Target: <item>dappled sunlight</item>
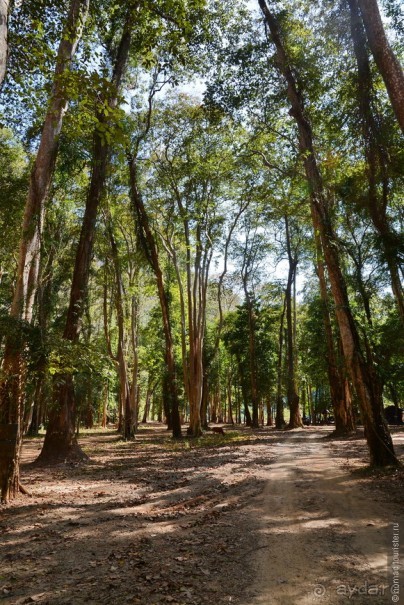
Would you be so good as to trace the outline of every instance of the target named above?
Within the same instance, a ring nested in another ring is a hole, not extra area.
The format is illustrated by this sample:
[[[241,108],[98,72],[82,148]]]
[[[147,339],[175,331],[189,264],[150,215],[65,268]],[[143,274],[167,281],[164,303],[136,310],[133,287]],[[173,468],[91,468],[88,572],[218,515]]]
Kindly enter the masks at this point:
[[[134,442],[123,443],[110,431],[82,436],[87,453],[92,451],[90,463],[40,469],[28,463],[37,454],[38,440],[29,441],[25,450],[23,479],[34,494],[31,499],[21,497],[13,503],[0,523],[2,538],[7,547],[2,560],[2,569],[13,576],[13,594],[22,600],[29,594],[43,593],[42,600],[60,604],[81,603],[94,585],[99,586],[104,595],[99,603],[119,602],[127,592],[126,579],[137,590],[132,594],[144,604],[154,603],[155,594],[173,595],[179,603],[220,602],[221,595],[240,605],[343,604],[347,597],[337,593],[341,586],[360,586],[366,581],[382,585],[386,580],[388,526],[394,509],[376,501],[372,492],[366,491],[367,482],[376,480],[373,475],[357,476],[357,468],[367,468],[360,460],[366,452],[363,439],[325,441],[328,429],[283,432],[263,428],[244,440],[225,438],[216,447],[212,441],[174,443],[159,425],[139,431]],[[326,591],[320,601],[314,592],[320,585]],[[353,471],[346,469],[347,448]],[[27,577],[34,578],[27,593]],[[358,594],[352,602],[361,603]]]

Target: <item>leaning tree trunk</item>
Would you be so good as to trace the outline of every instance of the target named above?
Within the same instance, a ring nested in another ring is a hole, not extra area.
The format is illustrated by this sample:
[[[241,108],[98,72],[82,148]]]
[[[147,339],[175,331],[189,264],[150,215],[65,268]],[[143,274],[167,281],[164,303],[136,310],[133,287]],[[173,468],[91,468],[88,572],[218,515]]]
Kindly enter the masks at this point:
[[[34,302],[38,281],[40,242],[43,226],[44,206],[52,179],[57,155],[59,138],[68,103],[65,89],[64,76],[69,69],[77,47],[88,10],[89,0],[72,0],[58,51],[52,93],[47,111],[36,158],[31,172],[29,188],[25,206],[19,252],[16,285],[10,312],[11,321],[20,321],[31,322]],[[0,423],[3,433],[7,434],[9,424],[10,438],[14,445],[0,456],[1,501],[6,501],[15,496],[19,472],[19,454],[22,436],[22,414],[25,378],[25,365],[23,356],[25,343],[23,338],[14,339],[10,336],[6,341],[2,369],[2,380],[0,386]]]
[[[86,299],[98,208],[102,197],[105,191],[105,186],[110,147],[102,137],[100,130],[96,128],[94,135],[94,142],[91,179],[87,196],[85,212],[76,256],[66,322],[62,339],[73,343],[78,342],[84,306]],[[43,448],[38,460],[40,462],[51,463],[71,458],[81,458],[85,457],[78,444],[75,434],[75,396],[72,376],[67,374],[57,374],[54,381],[53,394],[53,406],[49,414],[49,421]],[[114,91],[108,101],[108,105],[112,110],[117,106],[119,91],[128,60],[131,38],[131,10],[127,19],[119,46],[112,79],[112,87]],[[99,117],[100,124],[108,125],[108,118],[103,112]]]
[[[135,216],[140,229],[140,241],[148,261],[156,277],[157,287],[163,321],[163,329],[165,340],[165,354],[166,372],[163,383],[164,399],[164,404],[167,420],[172,429],[173,438],[178,438],[182,437],[177,385],[174,346],[171,328],[171,319],[169,301],[164,283],[163,274],[161,269],[157,245],[151,228],[148,215],[138,186],[136,157],[130,157],[128,163],[130,180],[131,200]]]
[[[0,92],[6,74],[8,54],[8,24],[10,3],[9,0],[0,0]]]
[[[302,154],[306,176],[310,190],[313,225],[318,225],[325,259],[336,309],[336,314],[342,342],[344,355],[358,398],[370,453],[371,464],[380,466],[397,465],[398,461],[395,455],[391,436],[384,418],[382,394],[376,379],[376,370],[370,360],[366,360],[361,349],[359,334],[351,311],[344,277],[341,270],[338,248],[338,241],[334,232],[320,172],[314,152],[312,128],[304,109],[303,97],[297,87],[295,78],[285,51],[276,19],[269,9],[265,0],[258,0],[269,28],[273,42],[276,46],[278,66],[287,83],[287,97],[291,106],[290,112],[298,126],[300,150]]]
[[[297,392],[296,385],[295,358],[295,350],[294,327],[292,319],[292,285],[295,279],[297,264],[297,259],[293,256],[291,246],[289,224],[288,216],[285,216],[286,239],[289,267],[287,285],[285,294],[286,304],[287,336],[287,394],[290,413],[289,429],[302,428],[303,424],[300,413],[299,404],[299,396]]]
[[[380,238],[384,255],[390,274],[393,293],[395,297],[400,317],[404,322],[404,293],[400,278],[399,267],[400,263],[397,250],[399,244],[397,235],[392,229],[387,216],[388,193],[389,187],[387,170],[388,158],[387,153],[384,149],[380,129],[380,116],[375,115],[371,104],[371,100],[374,93],[373,79],[367,50],[366,37],[359,9],[358,0],[348,0],[350,14],[351,34],[358,72],[357,88],[359,111],[364,142],[365,152],[368,168],[368,176],[369,190],[367,198],[367,208],[374,226]]]
[[[404,74],[400,64],[389,43],[386,35],[379,10],[377,0],[358,0],[359,5],[370,48],[378,68],[383,79],[394,111],[401,129],[404,134]]]
[[[338,364],[330,315],[327,285],[322,255],[321,243],[318,233],[318,226],[315,226],[315,238],[317,254],[317,271],[319,279],[321,303],[326,347],[326,360],[331,399],[335,421],[335,435],[346,435],[352,433],[355,429],[352,411],[348,406],[352,402],[346,398],[345,387],[345,379],[342,368]]]

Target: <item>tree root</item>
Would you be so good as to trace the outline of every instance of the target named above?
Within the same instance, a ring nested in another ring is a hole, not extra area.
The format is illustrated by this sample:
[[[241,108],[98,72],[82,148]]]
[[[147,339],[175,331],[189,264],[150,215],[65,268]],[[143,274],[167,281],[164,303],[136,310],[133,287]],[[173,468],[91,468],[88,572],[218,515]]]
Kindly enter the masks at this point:
[[[29,496],[27,497],[32,497],[32,494],[20,483],[19,482],[18,487],[19,491],[23,494]]]

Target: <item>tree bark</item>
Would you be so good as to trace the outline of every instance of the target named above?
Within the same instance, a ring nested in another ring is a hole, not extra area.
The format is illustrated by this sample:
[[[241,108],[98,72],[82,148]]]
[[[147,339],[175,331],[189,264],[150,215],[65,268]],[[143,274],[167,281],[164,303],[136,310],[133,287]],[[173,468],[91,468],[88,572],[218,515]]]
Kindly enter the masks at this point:
[[[389,187],[387,169],[388,160],[387,153],[383,148],[380,129],[380,116],[375,115],[371,105],[374,89],[370,64],[366,46],[366,37],[359,9],[358,0],[348,0],[350,14],[351,34],[358,72],[357,88],[359,111],[368,169],[368,178],[369,190],[367,200],[368,212],[381,241],[384,255],[390,274],[393,293],[395,297],[399,314],[404,323],[404,293],[399,271],[400,262],[397,250],[399,237],[392,229],[387,216],[388,191]],[[404,108],[404,96],[402,104]]]
[[[140,240],[147,259],[156,277],[157,287],[163,321],[163,328],[165,340],[165,351],[166,373],[164,380],[164,391],[166,396],[165,401],[167,420],[171,425],[173,437],[178,438],[182,437],[177,386],[176,381],[176,370],[175,363],[174,346],[171,328],[171,321],[169,303],[164,283],[163,275],[160,263],[157,245],[151,228],[148,215],[138,185],[136,157],[130,157],[128,162],[129,168],[131,197],[134,214],[141,231],[140,236]]]
[[[285,425],[283,406],[282,395],[282,369],[283,347],[284,320],[286,309],[286,295],[285,297],[281,317],[279,332],[278,347],[277,377],[276,409],[275,421],[275,425],[277,429],[283,429]]]
[[[271,396],[269,395],[267,395],[266,400],[267,416],[267,420],[266,425],[269,426],[273,426],[273,420],[272,407]]]
[[[331,398],[335,421],[335,435],[346,435],[352,433],[355,429],[352,411],[350,408],[350,399],[347,401],[345,390],[345,379],[342,369],[338,365],[329,309],[329,303],[326,278],[322,257],[321,242],[318,233],[318,226],[315,226],[315,237],[317,253],[317,271],[319,279],[321,303],[326,344],[326,355],[327,369]]]
[[[84,216],[75,262],[69,304],[63,338],[71,342],[77,342],[80,334],[81,322],[87,295],[87,291],[92,255],[96,221],[99,205],[105,189],[110,146],[101,136],[100,130],[96,128],[94,135],[94,142],[90,185],[88,191]],[[86,458],[77,442],[74,429],[75,425],[75,403],[74,384],[71,374],[55,375],[53,398],[53,406],[49,416],[49,421],[43,448],[38,460],[42,463],[53,463],[61,459],[78,458]],[[111,109],[117,106],[119,92],[128,61],[132,30],[132,9],[130,8],[119,45],[111,82],[113,91],[106,101]],[[103,112],[99,117],[99,122],[104,124],[108,123],[108,119]]]
[[[118,374],[120,386],[119,390],[121,406],[124,415],[123,420],[122,432],[124,439],[129,440],[134,436],[134,428],[135,420],[132,416],[129,387],[127,363],[125,353],[125,325],[124,298],[125,294],[123,284],[118,250],[114,235],[112,230],[112,226],[109,221],[107,228],[109,236],[111,249],[112,259],[115,273],[116,291],[116,306],[118,329],[118,349],[116,358],[118,367]]]
[[[89,0],[72,0],[58,50],[52,91],[36,157],[31,173],[28,193],[25,205],[19,252],[16,285],[9,315],[13,320],[31,322],[38,279],[40,244],[43,226],[45,203],[52,180],[58,149],[59,137],[68,102],[64,88],[63,77],[69,69],[77,47],[88,10]],[[0,387],[0,424],[4,424],[4,419],[8,416],[12,424],[18,425],[16,448],[20,450],[22,435],[22,413],[25,378],[23,352],[25,344],[23,338],[19,338],[19,343],[8,336],[6,342],[2,370],[3,377]],[[8,466],[10,474],[9,484],[14,485],[19,482],[19,452],[15,451],[12,465]],[[8,501],[13,494],[5,492],[1,495],[1,500]],[[0,27],[5,27],[2,19]]]
[[[248,296],[248,293],[246,293],[248,320],[248,345],[249,357],[250,379],[251,398],[252,408],[252,418],[251,425],[254,429],[259,427],[259,413],[258,388],[257,384],[256,361],[255,329],[255,311],[253,307],[253,303]]]
[[[249,400],[247,391],[246,386],[242,364],[240,359],[238,357],[237,361],[238,371],[240,382],[244,411],[245,422],[246,426],[252,426],[252,420],[251,415],[248,404]]]
[[[246,305],[248,322],[248,358],[250,374],[250,390],[252,409],[252,413],[251,426],[255,428],[259,428],[259,402],[257,378],[256,343],[256,319],[254,305],[255,307],[255,297],[253,292],[250,292],[248,287],[251,268],[254,261],[254,252],[248,250],[249,236],[247,235],[244,248],[243,260],[241,270],[241,275]]]
[[[346,286],[339,259],[338,244],[331,222],[330,215],[321,176],[314,151],[312,128],[304,109],[303,96],[296,83],[281,37],[277,21],[269,9],[265,0],[258,0],[271,34],[272,40],[276,47],[279,69],[287,83],[287,97],[291,106],[290,112],[296,122],[298,129],[300,150],[302,154],[307,181],[310,189],[311,207],[313,225],[318,225],[326,264],[336,307],[336,314],[345,358],[357,395],[365,428],[367,443],[369,448],[371,464],[379,466],[397,465],[398,461],[395,455],[391,436],[384,418],[382,394],[377,385],[376,371],[371,361],[367,361],[362,353],[358,331],[350,307]]]
[[[387,39],[378,6],[377,0],[358,0],[359,5],[369,44],[374,58],[380,73],[384,81],[391,103],[392,107],[402,131],[404,134],[404,74],[402,68]]]
[[[146,424],[149,416],[151,401],[155,390],[157,385],[157,382],[153,385],[151,382],[150,376],[149,375],[148,380],[146,395],[145,406],[143,415],[142,420],[142,424]]]
[[[285,294],[286,304],[287,334],[287,391],[288,403],[290,412],[289,429],[300,428],[303,426],[299,406],[299,397],[296,387],[295,364],[295,352],[294,323],[292,317],[292,287],[294,282],[297,265],[297,258],[292,253],[289,223],[289,218],[285,215],[286,242],[289,267],[287,285]]]
[[[0,91],[1,91],[4,79],[6,74],[8,54],[8,24],[10,4],[9,0],[0,0]]]
[[[131,308],[131,339],[133,355],[133,359],[132,382],[130,390],[130,408],[133,421],[133,430],[135,434],[137,432],[139,417],[139,410],[140,388],[138,379],[139,369],[138,338],[139,314],[139,306],[138,295],[132,295]]]

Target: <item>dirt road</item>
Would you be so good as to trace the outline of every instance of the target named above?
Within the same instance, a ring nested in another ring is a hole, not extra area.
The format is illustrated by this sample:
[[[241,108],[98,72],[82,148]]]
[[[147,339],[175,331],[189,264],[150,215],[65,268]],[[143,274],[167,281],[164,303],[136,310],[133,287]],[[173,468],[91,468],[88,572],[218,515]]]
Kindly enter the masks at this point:
[[[351,473],[339,465],[333,456],[333,448],[322,439],[319,433],[288,432],[274,446],[275,460],[265,490],[255,503],[256,514],[261,520],[261,543],[257,563],[256,596],[252,601],[253,605],[330,604],[350,602],[372,604],[397,602],[388,588],[392,571],[387,571],[393,536],[393,522],[404,528],[403,508],[376,501],[372,495],[363,491]],[[404,586],[400,585],[401,601],[404,604]],[[404,581],[404,568],[400,579]]]
[[[21,497],[0,512],[0,602],[9,605],[36,603],[43,605],[300,605],[375,604],[396,603],[387,592],[387,557],[393,541],[391,523],[400,523],[403,529],[404,474],[398,473],[387,478],[364,474],[367,452],[364,440],[330,441],[324,438],[332,429],[279,432],[269,428],[252,431],[244,427],[226,427],[226,436],[207,434],[200,440],[172,441],[162,425],[142,426],[134,442],[123,442],[113,430],[82,435],[81,444],[90,458],[89,464],[62,465],[49,469],[30,465],[40,451],[40,440],[29,439],[24,447],[23,484],[32,491],[32,498]],[[394,435],[399,455],[404,455],[404,430]]]

